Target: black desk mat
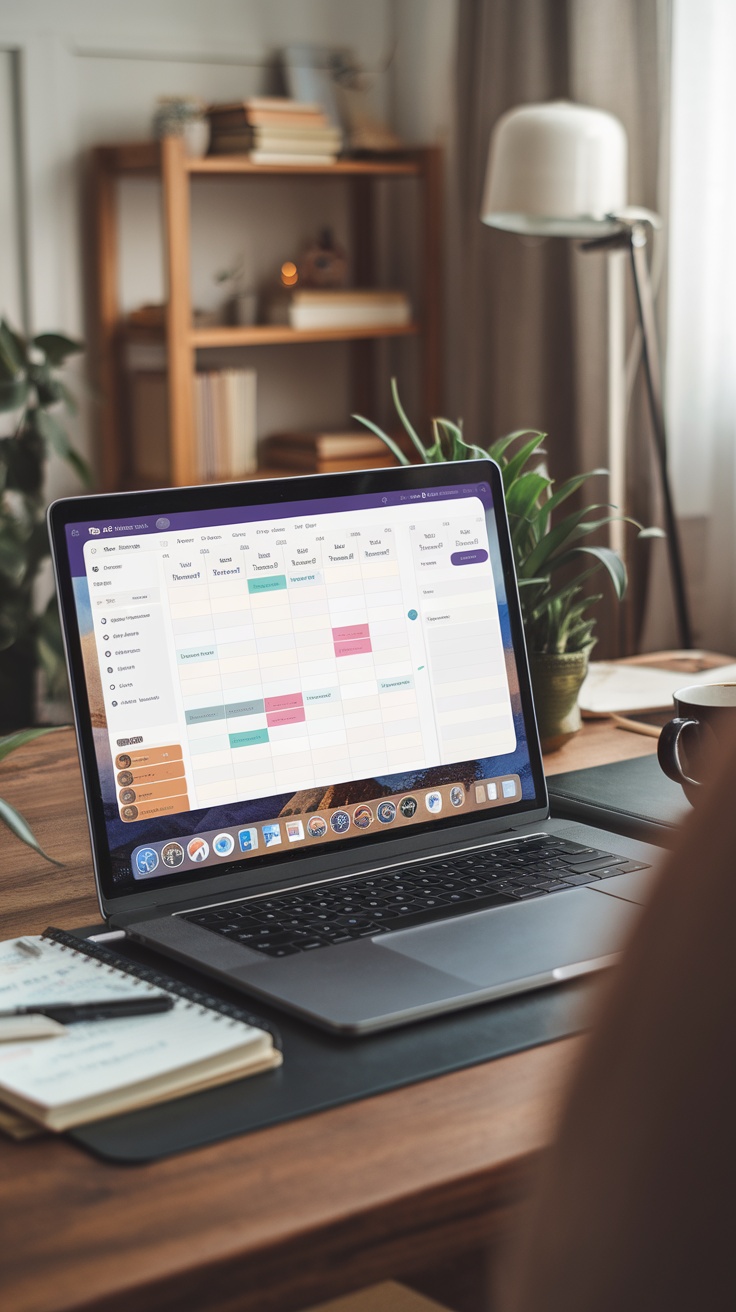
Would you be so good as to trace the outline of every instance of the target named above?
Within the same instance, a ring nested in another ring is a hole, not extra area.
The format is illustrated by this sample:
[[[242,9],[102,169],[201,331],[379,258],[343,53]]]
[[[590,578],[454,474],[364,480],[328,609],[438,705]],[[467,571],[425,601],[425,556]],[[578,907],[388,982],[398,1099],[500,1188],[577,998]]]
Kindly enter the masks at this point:
[[[578,821],[663,846],[671,846],[675,828],[691,810],[680,786],[667,778],[659,765],[657,755],[653,754],[550,776],[548,783],[551,812],[555,817]]]
[[[571,982],[360,1039],[340,1039],[254,1000],[245,1000],[249,1010],[276,1024],[282,1039],[284,1062],[281,1068],[173,1101],[100,1121],[69,1131],[67,1137],[107,1161],[131,1164],[148,1162],[458,1070],[573,1034],[585,1026],[595,979]],[[115,942],[114,949],[132,960],[161,965],[161,959],[132,944]],[[165,962],[166,973],[189,984],[203,979],[173,961]],[[207,990],[214,995],[243,1004],[244,997],[208,979]]]

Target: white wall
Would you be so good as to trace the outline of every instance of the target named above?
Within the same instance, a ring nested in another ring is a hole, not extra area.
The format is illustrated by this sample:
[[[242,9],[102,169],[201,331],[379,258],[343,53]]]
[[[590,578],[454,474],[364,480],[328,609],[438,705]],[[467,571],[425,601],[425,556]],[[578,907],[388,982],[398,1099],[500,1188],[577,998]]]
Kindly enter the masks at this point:
[[[85,332],[82,185],[86,153],[93,144],[147,137],[155,98],[162,94],[192,93],[214,101],[280,90],[276,52],[288,41],[349,47],[367,70],[377,70],[372,95],[377,110],[385,112],[389,100],[387,58],[394,37],[391,0],[386,0],[223,0],[43,0],[0,0],[0,309],[30,331],[58,328],[82,337]],[[208,309],[221,295],[212,275],[233,262],[244,247],[244,233],[264,219],[269,243],[254,248],[255,268],[264,275],[328,220],[344,235],[346,223],[344,198],[338,188],[300,184],[298,203],[275,205],[274,182],[257,191],[242,184],[214,183],[195,189],[193,282],[196,303]],[[285,405],[283,387],[263,424],[326,423],[343,417],[348,362],[344,347],[296,348],[288,352],[292,403]],[[163,299],[157,185],[147,180],[129,180],[121,186],[120,207],[123,221],[122,300],[126,309],[142,300]],[[283,375],[285,353],[271,349],[248,361],[264,372],[262,395],[269,395],[269,379]],[[95,401],[88,397],[76,429],[79,446],[91,455],[90,410]],[[67,473],[54,468],[51,494],[74,487]],[[25,212],[25,251],[16,220],[21,204]],[[77,387],[84,388],[83,364],[75,366]],[[23,287],[27,287],[27,323],[23,324]],[[14,103],[14,72],[20,93]],[[25,177],[19,193],[18,165]]]
[[[0,2],[0,311],[29,332],[57,328],[83,338],[86,333],[84,298],[86,228],[83,207],[85,161],[91,145],[147,137],[157,95],[191,93],[213,101],[280,91],[277,51],[288,41],[348,47],[370,76],[373,105],[410,144],[447,140],[450,127],[450,85],[457,0],[181,0],[4,0]],[[288,206],[281,203],[285,183],[207,181],[193,186],[193,295],[196,306],[212,309],[224,295],[213,276],[249,248],[257,278],[263,281],[327,221],[333,224],[338,238],[347,236],[346,196],[340,185],[300,183]],[[341,423],[347,411],[348,347],[337,346],[251,349],[245,362],[259,371],[259,428],[262,433],[281,427]],[[120,185],[122,308],[163,299],[159,190],[153,180],[129,179]],[[75,429],[78,446],[93,459],[94,394],[86,388],[83,359],[72,364],[72,382],[83,399]],[[395,250],[411,240],[410,215],[383,204],[379,212],[388,249]],[[51,469],[50,496],[75,489],[73,477],[55,465]],[[412,359],[412,349],[390,347],[391,362]],[[386,275],[407,276],[401,258],[386,266]],[[282,387],[286,360],[290,387]]]

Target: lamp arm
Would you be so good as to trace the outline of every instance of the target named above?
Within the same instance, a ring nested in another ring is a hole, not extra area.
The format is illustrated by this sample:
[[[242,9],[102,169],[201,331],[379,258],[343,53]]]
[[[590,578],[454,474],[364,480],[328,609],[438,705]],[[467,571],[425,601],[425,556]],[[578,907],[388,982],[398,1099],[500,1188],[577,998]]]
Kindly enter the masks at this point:
[[[681,647],[692,649],[692,631],[685,588],[679,533],[670,486],[660,358],[653,292],[646,251],[648,226],[653,230],[661,227],[661,218],[652,211],[639,207],[630,207],[605,217],[620,224],[616,231],[581,243],[582,251],[625,249],[629,250],[637,311],[642,337],[642,354],[656,455],[659,467],[671,578]]]
[[[667,445],[661,374],[661,366],[655,315],[654,300],[646,252],[647,237],[644,222],[634,221],[629,230],[630,257],[637,308],[642,334],[642,352],[655,447],[659,465],[671,576],[681,645],[688,649],[692,647],[692,631],[685,588],[679,533],[672,499],[668,469]]]

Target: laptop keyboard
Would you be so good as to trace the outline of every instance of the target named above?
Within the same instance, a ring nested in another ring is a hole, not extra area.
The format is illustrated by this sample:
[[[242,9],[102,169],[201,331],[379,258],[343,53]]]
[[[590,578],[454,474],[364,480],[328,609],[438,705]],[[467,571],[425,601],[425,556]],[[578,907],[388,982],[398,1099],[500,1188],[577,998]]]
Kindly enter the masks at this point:
[[[484,909],[542,896],[628,872],[647,868],[645,864],[553,836],[540,835],[434,860],[429,860],[268,896],[264,896],[187,914],[184,919],[272,957],[282,957]]]

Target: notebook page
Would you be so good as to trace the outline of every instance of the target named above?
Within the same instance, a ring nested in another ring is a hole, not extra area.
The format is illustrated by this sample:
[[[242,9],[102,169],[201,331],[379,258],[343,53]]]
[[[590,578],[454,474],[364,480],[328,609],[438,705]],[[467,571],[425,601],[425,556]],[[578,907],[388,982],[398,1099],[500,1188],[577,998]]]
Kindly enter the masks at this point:
[[[674,716],[673,692],[688,686],[736,681],[736,663],[689,673],[639,665],[624,665],[613,662],[591,662],[588,674],[580,690],[579,703],[582,713],[591,716],[672,708]]]
[[[271,1050],[271,1036],[243,1022],[204,1009],[176,997],[173,1009],[165,1013],[70,1025],[62,1036],[37,1042],[5,1043],[0,1049],[0,1098],[4,1089],[49,1109],[157,1078],[163,1074],[252,1047],[254,1056]],[[96,1000],[164,991],[91,959],[38,938],[42,953],[37,959],[19,951],[14,939],[0,944],[0,1008],[44,1002]]]

